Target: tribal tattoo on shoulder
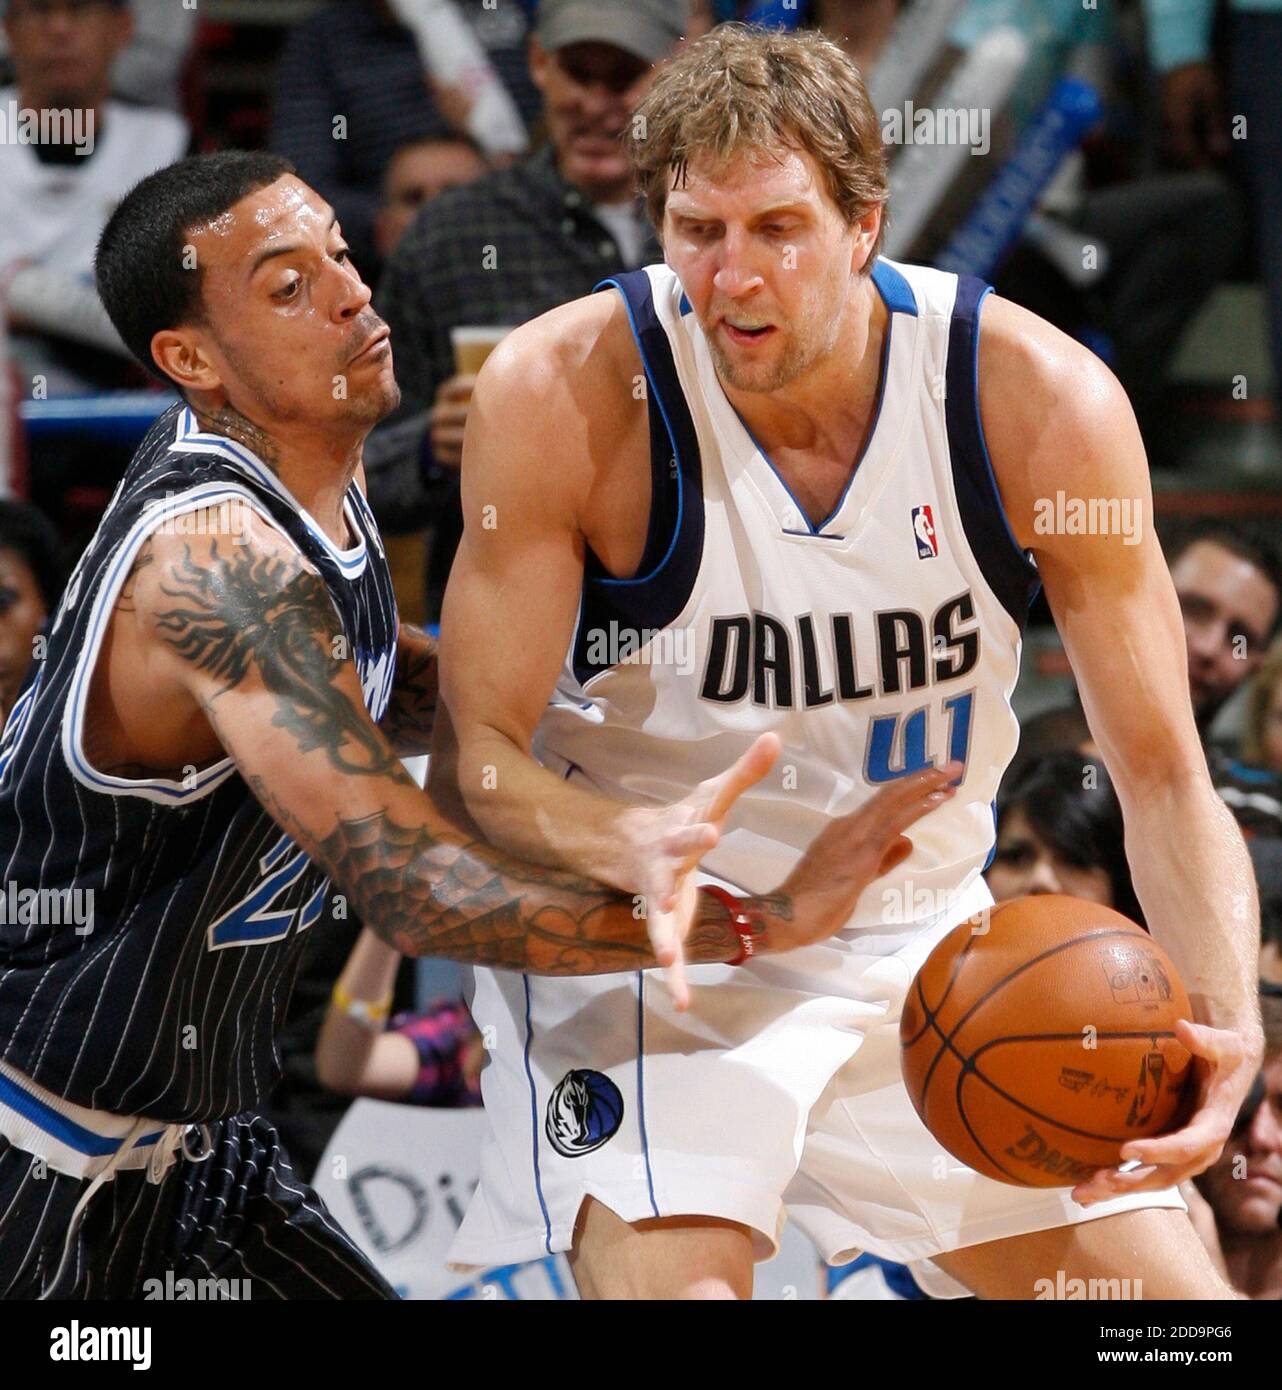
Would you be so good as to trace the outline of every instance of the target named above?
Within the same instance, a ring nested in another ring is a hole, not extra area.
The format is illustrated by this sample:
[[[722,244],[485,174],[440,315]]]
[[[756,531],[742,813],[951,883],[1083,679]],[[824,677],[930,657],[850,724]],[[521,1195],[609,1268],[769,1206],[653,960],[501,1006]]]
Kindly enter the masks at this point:
[[[291,557],[261,554],[249,545],[237,545],[227,554],[214,541],[207,560],[195,561],[188,545],[160,582],[161,592],[174,603],[155,615],[161,637],[188,662],[219,680],[225,692],[242,682],[253,663],[279,706],[272,723],[293,733],[301,752],[324,749],[335,767],[347,773],[408,778],[397,758],[378,735],[364,708],[358,709],[335,681],[342,668],[348,640],[323,580]]]
[[[266,810],[350,898],[355,913],[383,939],[406,954],[442,956],[468,963],[548,975],[583,975],[640,969],[654,964],[642,902],[583,877],[513,859],[497,848],[467,837],[444,821],[432,826],[425,797],[423,819],[385,809],[349,818],[337,806],[333,830],[311,834],[261,776],[250,774],[249,785]],[[389,777],[403,786],[415,784],[365,711],[337,684],[343,631],[322,579],[298,561],[240,546],[225,554],[214,541],[207,559],[195,560],[188,545],[157,582],[168,602],[155,616],[161,637],[184,658],[231,690],[255,667],[277,704],[272,723],[291,732],[301,752],[323,749],[334,767],[349,775]],[[712,900],[703,902],[686,941],[687,959],[696,964],[733,959],[739,944],[724,907]],[[410,670],[408,708],[420,719],[435,686],[434,664]],[[206,707],[217,729],[217,696]]]

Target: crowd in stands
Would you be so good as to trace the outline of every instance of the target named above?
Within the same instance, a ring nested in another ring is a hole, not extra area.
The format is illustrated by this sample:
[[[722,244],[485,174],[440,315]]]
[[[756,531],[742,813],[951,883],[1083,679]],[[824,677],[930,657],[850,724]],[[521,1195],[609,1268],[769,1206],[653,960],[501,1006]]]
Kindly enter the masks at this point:
[[[710,25],[732,19],[819,26],[844,44],[876,82],[906,5],[898,0],[801,0],[782,6],[702,0],[321,0],[284,37],[269,92],[261,94],[263,140],[331,203],[390,329],[403,404],[371,434],[364,454],[370,499],[389,543],[404,611],[435,621],[461,528],[458,479],[476,364],[459,355],[460,330],[509,328],[588,292],[611,274],[663,258],[630,180],[625,145],[655,66]],[[991,151],[942,189],[932,219],[902,254],[927,261],[940,252],[1066,78],[1091,85],[1102,115],[1056,166],[987,278],[1106,357],[1132,397],[1154,470],[1193,473],[1189,403],[1170,373],[1185,334],[1225,283],[1254,288],[1278,400],[1282,349],[1282,0],[964,0],[917,90],[929,101],[1001,29],[1020,35],[1020,68],[995,117]],[[92,288],[95,239],[117,202],[140,177],[219,139],[201,124],[200,59],[212,19],[167,0],[0,0],[0,417],[0,563],[0,713],[13,704],[79,538],[71,520],[102,506],[132,446],[36,429],[47,402],[155,390],[114,333]],[[1183,617],[1192,702],[1214,784],[1246,834],[1259,885],[1266,1062],[1222,1159],[1187,1192],[1198,1230],[1232,1281],[1252,1298],[1282,1298],[1282,563],[1277,548],[1282,447],[1274,430],[1271,476],[1227,480],[1215,513],[1158,525]],[[317,923],[283,1041],[287,1071],[274,1113],[301,1171],[315,1163],[352,1094],[426,1105],[477,1105],[484,1047],[457,998],[415,1012],[412,970],[355,921]],[[1020,750],[1003,786],[988,882],[996,898],[1068,892],[1145,922],[1125,858],[1122,810],[1072,691],[1025,718]],[[1269,385],[1225,362],[1221,420],[1241,401],[1268,405]],[[29,141],[18,132],[28,112],[74,115]]]

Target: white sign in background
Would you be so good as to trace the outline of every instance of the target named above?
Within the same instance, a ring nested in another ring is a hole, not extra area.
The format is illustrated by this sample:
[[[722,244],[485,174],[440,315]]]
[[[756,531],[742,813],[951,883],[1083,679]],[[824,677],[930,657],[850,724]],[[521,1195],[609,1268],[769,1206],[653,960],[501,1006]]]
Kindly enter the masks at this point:
[[[564,1254],[517,1266],[502,1266],[469,1276],[447,1268],[447,1252],[479,1177],[479,1153],[488,1126],[483,1111],[440,1109],[360,1099],[349,1108],[317,1169],[314,1186],[337,1220],[399,1293],[406,1299],[554,1300],[578,1297]],[[816,1249],[795,1226],[787,1226],[778,1256],[756,1268],[754,1299],[814,1299],[820,1296],[823,1273]]]

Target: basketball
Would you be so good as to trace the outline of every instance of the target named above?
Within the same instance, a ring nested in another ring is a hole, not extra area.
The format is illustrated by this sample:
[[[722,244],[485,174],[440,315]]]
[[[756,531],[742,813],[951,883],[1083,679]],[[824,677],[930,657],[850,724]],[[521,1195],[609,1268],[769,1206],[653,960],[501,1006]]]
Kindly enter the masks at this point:
[[[1173,1130],[1181,1118],[1192,1057],[1173,1034],[1177,1018],[1192,1019],[1187,994],[1167,954],[1144,930],[1114,910],[1064,895],[1038,895],[1012,900],[956,927],[934,948],[910,986],[900,1025],[902,1071],[909,1094],[920,1119],[948,1152],[977,1171],[1004,1183],[1037,1187],[1072,1186],[1102,1167],[1117,1167],[1123,1143]]]

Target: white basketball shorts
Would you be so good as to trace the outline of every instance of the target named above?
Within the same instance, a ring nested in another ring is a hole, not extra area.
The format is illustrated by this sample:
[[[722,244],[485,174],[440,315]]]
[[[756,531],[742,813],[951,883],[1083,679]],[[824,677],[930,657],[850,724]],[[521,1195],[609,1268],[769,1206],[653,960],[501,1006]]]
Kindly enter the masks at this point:
[[[693,999],[689,1013],[676,1013],[660,971],[564,979],[475,970],[472,1008],[489,1046],[481,1087],[490,1125],[478,1187],[449,1254],[459,1268],[522,1262],[569,1249],[583,1199],[594,1196],[626,1221],[682,1215],[718,1217],[751,1228],[758,1259],[771,1257],[789,1214],[834,1265],[865,1251],[910,1266],[926,1292],[947,1297],[969,1292],[929,1262],[936,1253],[1144,1207],[1185,1207],[1175,1188],[1078,1207],[1065,1189],[1021,1188],[979,1175],[946,1153],[917,1117],[900,1076],[898,1026],[902,1002],[919,966],[950,928],[992,902],[981,878],[935,921],[839,934],[820,945],[763,957],[743,967],[701,966],[689,970]]]

